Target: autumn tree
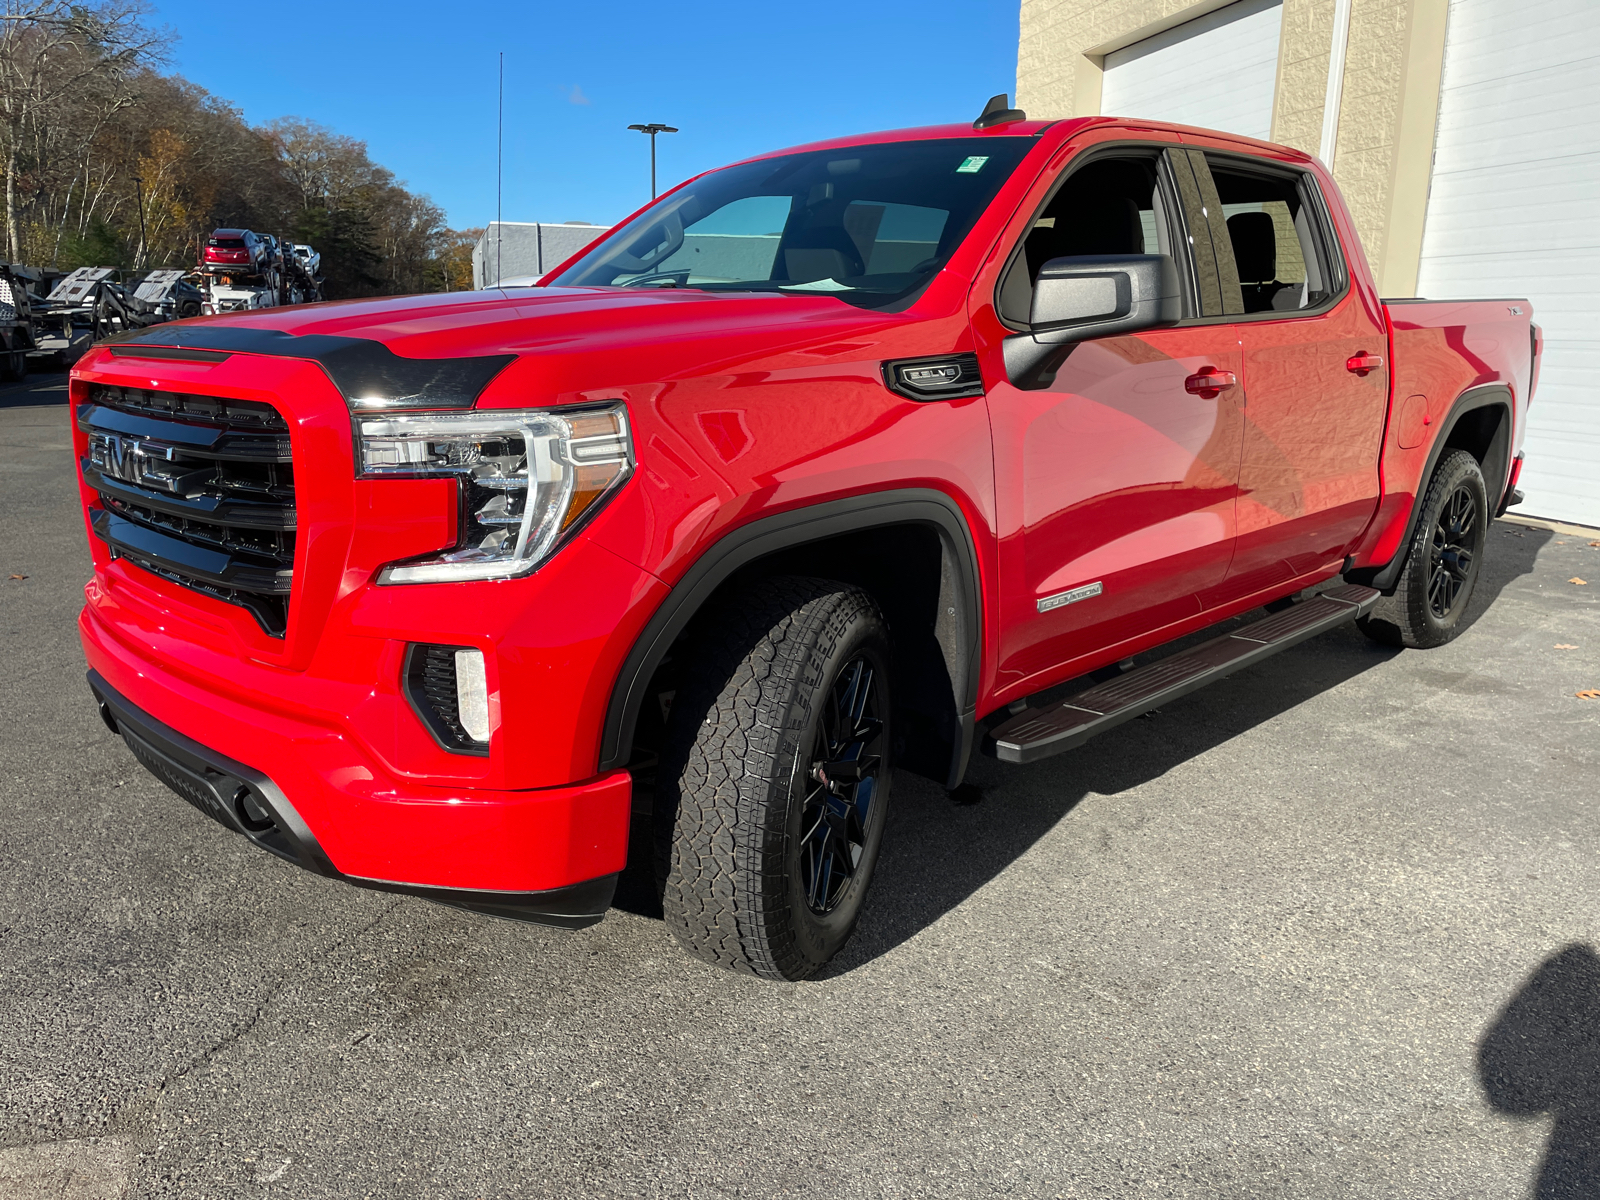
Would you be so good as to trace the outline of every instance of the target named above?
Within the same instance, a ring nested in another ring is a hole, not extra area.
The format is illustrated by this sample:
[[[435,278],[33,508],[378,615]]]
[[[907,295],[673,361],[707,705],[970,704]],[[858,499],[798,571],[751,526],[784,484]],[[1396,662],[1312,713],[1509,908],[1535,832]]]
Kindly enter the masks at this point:
[[[456,286],[458,272],[440,256],[458,255],[459,236],[448,231],[442,211],[371,160],[365,143],[303,119],[285,119],[259,129],[249,125],[235,106],[181,77],[157,71],[168,38],[146,25],[143,0],[0,0],[0,161],[5,173],[4,251],[9,260],[52,266],[192,266],[214,227],[242,227],[312,244],[321,252],[330,298],[441,289]]]
[[[87,108],[112,111],[122,107],[122,86],[134,73],[160,57],[167,39],[144,24],[145,6],[141,0],[93,0],[89,3],[69,3],[64,0],[0,0],[0,148],[5,170],[5,229],[7,250],[12,259],[20,258],[23,244],[18,212],[19,174],[23,169],[47,166],[56,148],[49,136],[63,109],[80,109],[80,132],[83,121]],[[82,88],[85,98],[74,96]]]

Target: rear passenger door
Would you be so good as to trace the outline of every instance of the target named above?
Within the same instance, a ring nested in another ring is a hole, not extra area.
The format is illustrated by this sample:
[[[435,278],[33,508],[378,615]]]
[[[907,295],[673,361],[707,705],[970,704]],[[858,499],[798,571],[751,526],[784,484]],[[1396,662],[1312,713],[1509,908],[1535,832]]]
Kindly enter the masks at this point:
[[[1220,603],[1337,566],[1370,520],[1378,499],[1378,466],[1388,395],[1385,329],[1375,301],[1353,284],[1315,178],[1307,172],[1243,155],[1190,151],[1206,202],[1224,309],[1235,321],[1243,358],[1243,444],[1239,477],[1236,549],[1224,586],[1207,600]]]

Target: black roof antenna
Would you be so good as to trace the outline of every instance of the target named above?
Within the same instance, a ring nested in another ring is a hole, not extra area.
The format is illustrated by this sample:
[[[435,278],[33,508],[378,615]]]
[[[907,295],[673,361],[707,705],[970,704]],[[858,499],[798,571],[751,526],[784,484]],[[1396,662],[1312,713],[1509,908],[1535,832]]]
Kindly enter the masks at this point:
[[[979,117],[973,124],[974,130],[982,130],[993,126],[1026,120],[1026,113],[1020,109],[1008,107],[1008,95],[1003,93],[994,96],[989,99]]]

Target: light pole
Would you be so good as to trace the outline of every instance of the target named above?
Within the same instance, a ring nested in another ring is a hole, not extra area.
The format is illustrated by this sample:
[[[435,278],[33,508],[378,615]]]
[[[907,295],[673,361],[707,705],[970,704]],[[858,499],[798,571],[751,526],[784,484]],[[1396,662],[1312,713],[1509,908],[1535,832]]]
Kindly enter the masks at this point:
[[[658,123],[632,124],[627,128],[649,135],[651,144],[651,187],[652,201],[657,197],[656,146],[656,136],[661,133],[675,133],[679,131],[677,128]]]
[[[134,269],[138,269],[141,264],[146,248],[146,237],[142,195],[142,177],[135,176],[136,191],[140,230],[140,240],[135,262]]]

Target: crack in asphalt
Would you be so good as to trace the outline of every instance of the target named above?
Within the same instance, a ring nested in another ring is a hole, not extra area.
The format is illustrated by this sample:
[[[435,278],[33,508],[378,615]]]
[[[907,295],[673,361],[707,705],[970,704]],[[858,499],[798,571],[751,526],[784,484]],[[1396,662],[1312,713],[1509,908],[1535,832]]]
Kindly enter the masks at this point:
[[[328,958],[348,944],[358,940],[374,929],[402,903],[404,897],[395,897],[367,924],[336,939],[279,980],[256,1006],[252,1015],[238,1028],[230,1032],[178,1070],[169,1073],[146,1091],[146,1096],[155,1096],[154,1110],[159,1111],[162,1099],[170,1085],[188,1076],[197,1069],[208,1065],[227,1048],[245,1038],[258,1024],[275,1001],[292,982],[303,975],[307,969]]]

